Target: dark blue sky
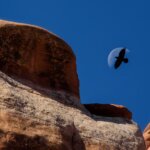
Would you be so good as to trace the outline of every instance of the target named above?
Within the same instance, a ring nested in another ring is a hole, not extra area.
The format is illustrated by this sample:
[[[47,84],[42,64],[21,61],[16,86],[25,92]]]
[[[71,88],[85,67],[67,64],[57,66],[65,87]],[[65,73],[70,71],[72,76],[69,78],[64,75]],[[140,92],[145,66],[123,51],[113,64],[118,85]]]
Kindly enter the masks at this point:
[[[77,57],[77,66],[80,83],[80,94],[82,103],[111,103],[124,105],[133,112],[133,118],[140,126],[143,129],[150,120],[150,66],[150,1],[146,0],[128,0],[124,1],[116,0],[74,0],[76,1],[67,0],[1,0],[0,11],[0,19],[8,20],[33,24],[43,27],[53,32],[63,38],[72,48]],[[123,47],[125,46],[130,50],[129,57],[129,65],[122,65],[120,69],[114,70],[108,67],[107,60],[108,55],[111,50],[117,47]]]

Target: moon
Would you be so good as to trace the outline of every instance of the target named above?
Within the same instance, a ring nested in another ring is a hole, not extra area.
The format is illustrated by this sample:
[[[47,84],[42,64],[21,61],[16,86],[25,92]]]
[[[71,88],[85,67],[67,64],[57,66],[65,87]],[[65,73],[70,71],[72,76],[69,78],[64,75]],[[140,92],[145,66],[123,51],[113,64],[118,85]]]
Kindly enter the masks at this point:
[[[116,60],[115,56],[116,57],[119,56],[120,51],[125,47],[119,47],[114,49],[109,53],[108,58],[108,65],[111,69],[113,67]],[[130,52],[126,47],[126,52],[125,57],[126,55],[126,54]]]

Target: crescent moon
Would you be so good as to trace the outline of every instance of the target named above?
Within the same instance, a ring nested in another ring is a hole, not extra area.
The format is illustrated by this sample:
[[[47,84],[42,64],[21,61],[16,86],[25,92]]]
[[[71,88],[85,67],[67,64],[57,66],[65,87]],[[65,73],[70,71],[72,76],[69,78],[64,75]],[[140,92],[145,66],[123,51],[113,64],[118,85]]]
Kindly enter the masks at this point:
[[[120,48],[116,48],[111,51],[108,56],[108,60],[106,61],[108,61],[108,65],[109,67],[113,67],[116,60],[116,58],[114,58],[118,56],[120,51],[121,51],[121,49],[125,48],[123,47],[118,47]],[[126,53],[130,52],[128,51],[130,50],[126,49]]]

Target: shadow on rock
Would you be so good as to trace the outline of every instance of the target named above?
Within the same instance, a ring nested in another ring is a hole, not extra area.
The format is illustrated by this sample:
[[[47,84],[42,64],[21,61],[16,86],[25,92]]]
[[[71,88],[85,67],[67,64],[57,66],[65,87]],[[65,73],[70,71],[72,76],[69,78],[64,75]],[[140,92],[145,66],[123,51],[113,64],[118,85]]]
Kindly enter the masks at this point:
[[[22,79],[15,76],[9,75],[4,73],[0,71],[0,77],[2,78],[11,85],[11,86],[21,88],[19,89],[27,90],[28,86],[30,88],[32,89],[28,91],[30,92],[35,90],[36,91],[43,96],[46,97],[50,98],[59,102],[69,107],[72,107],[82,110],[84,110],[86,113],[87,111],[79,101],[79,98],[73,96],[69,93],[67,93],[63,91],[58,91],[60,90],[56,91],[51,89],[40,87],[42,86],[37,85],[34,83],[28,80]],[[19,84],[23,84],[21,85],[27,86],[27,88],[23,87],[24,86],[19,86]]]
[[[125,123],[132,124],[132,120],[131,122],[132,117],[132,113],[125,107],[120,105],[108,104],[84,104],[85,108],[91,113],[93,117],[91,117],[97,121],[106,121],[122,124],[127,124]]]
[[[52,150],[51,146],[48,141],[47,139],[42,136],[37,135],[33,137],[28,136],[23,134],[19,134],[14,132],[9,132],[5,133],[1,131],[0,134],[1,135],[0,138],[1,143],[0,145],[0,149],[3,150],[36,150],[34,149],[39,150]]]
[[[52,143],[46,139],[47,138],[39,135],[31,136],[29,136],[24,134],[20,134],[15,132],[5,132],[2,130],[0,130],[0,150],[85,150],[85,146],[81,137],[78,131],[74,126],[68,125],[68,126],[60,128],[60,130],[61,142],[55,143],[52,142]]]
[[[82,138],[81,137],[79,133],[79,132],[74,125],[67,125],[66,127],[62,127],[60,128],[60,132],[62,137],[63,145],[63,149],[60,150],[86,150],[85,145]]]
[[[21,134],[13,132],[3,132],[1,129],[0,134],[0,149],[3,150],[77,150],[76,148],[70,148],[68,144],[68,141],[66,141],[65,136],[64,134],[62,137],[63,139],[62,143],[58,144],[50,143],[46,138],[42,136],[36,135],[32,137],[33,136],[24,135],[26,134]],[[82,149],[83,150],[85,150],[81,144],[79,148],[78,150]],[[79,143],[80,145],[81,143],[81,142]]]

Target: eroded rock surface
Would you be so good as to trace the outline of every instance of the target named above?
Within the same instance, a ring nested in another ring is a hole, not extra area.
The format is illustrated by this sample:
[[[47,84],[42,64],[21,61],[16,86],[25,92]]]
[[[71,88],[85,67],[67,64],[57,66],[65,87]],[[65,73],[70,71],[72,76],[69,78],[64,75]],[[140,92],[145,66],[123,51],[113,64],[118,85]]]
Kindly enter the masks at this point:
[[[138,126],[133,121],[120,116],[118,117],[109,117],[99,116],[89,113],[80,102],[79,95],[79,85],[76,70],[75,57],[69,46],[59,38],[45,30],[37,27],[21,24],[3,21],[0,21],[0,100],[0,150],[79,150],[145,150],[145,143],[141,132]]]
[[[78,77],[76,71],[76,61],[75,56],[72,51],[70,47],[62,40],[53,34],[41,28],[34,26],[29,25],[10,22],[0,20],[0,70],[14,77],[25,79],[31,81],[35,84],[55,90],[62,90],[75,95],[75,96],[79,97],[79,88],[78,90],[79,84]]]
[[[1,149],[8,150],[12,147],[12,150],[21,149],[28,149],[29,147],[42,150],[118,150],[144,150],[144,142],[141,131],[135,123],[126,119],[117,117],[110,117],[94,116],[89,114],[79,102],[75,97],[63,92],[53,91],[39,87],[40,90],[34,90],[34,85],[30,86],[26,86],[16,81],[4,74],[0,73],[0,130],[0,143]]]
[[[85,108],[91,112],[91,113],[99,116],[114,117],[120,117],[125,118],[131,120],[132,118],[132,113],[125,107],[120,105],[110,104],[84,104]]]
[[[150,150],[150,122],[145,129],[143,134],[146,146],[147,150]]]

